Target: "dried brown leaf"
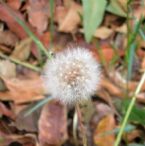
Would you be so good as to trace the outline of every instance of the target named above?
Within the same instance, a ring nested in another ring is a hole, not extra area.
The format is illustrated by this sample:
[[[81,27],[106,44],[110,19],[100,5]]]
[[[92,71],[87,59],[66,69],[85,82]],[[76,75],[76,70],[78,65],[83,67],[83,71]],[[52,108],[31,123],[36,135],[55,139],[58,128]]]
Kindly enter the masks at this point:
[[[21,79],[17,78],[7,79],[5,78],[4,80],[6,85],[8,89],[8,91],[4,92],[0,92],[0,99],[3,100],[11,100],[18,104],[23,103],[25,103],[33,101],[39,100],[45,97],[43,96],[44,92],[43,85],[41,78],[40,80],[40,77],[36,77],[38,78],[28,79]]]
[[[95,128],[94,139],[94,143],[98,146],[108,146],[106,145],[111,146],[115,145],[114,144],[115,139],[115,135],[114,134],[110,134],[106,135],[108,134],[104,135],[100,135],[102,134],[109,131],[114,129],[116,125],[115,126],[115,122],[114,115],[110,114],[106,116],[99,122],[99,124],[97,126],[96,130]]]
[[[112,35],[113,31],[113,30],[104,26],[103,26],[99,28],[98,28],[95,33],[94,36],[101,39],[106,39],[110,36]]]
[[[124,138],[127,142],[131,142],[137,138],[142,137],[140,136],[144,133],[141,132],[141,130],[136,129],[128,133],[124,134]]]
[[[0,44],[2,44],[8,46],[15,46],[18,41],[18,39],[16,35],[10,31],[0,31]]]
[[[83,13],[82,12],[82,8],[81,5],[78,4],[74,2],[71,4],[71,6],[68,11],[65,15],[65,17],[63,16],[64,15],[61,16],[62,18],[64,17],[64,20],[60,20],[62,21],[59,20],[59,27],[58,30],[62,32],[72,32],[76,30],[81,21],[80,18],[79,14]],[[64,13],[65,12],[61,13],[64,14]]]
[[[30,24],[36,28],[39,33],[40,33],[44,32],[47,28],[48,24],[49,20],[48,22],[49,14],[49,1],[47,0],[34,0],[36,1],[32,0],[29,0],[30,6],[29,4],[28,11],[28,16]]]
[[[6,78],[12,78],[16,77],[16,65],[13,63],[7,60],[0,60],[0,76],[2,76]]]
[[[31,132],[38,132],[38,121],[40,114],[41,108],[39,108],[30,114],[26,116],[26,115],[30,109],[34,107],[36,103],[32,104],[30,104],[30,105],[24,108],[22,107],[23,109],[18,113],[20,114],[17,114],[15,123],[14,123],[17,128],[17,129],[21,130],[25,130]],[[18,112],[17,110],[16,112]]]
[[[123,94],[120,88],[118,87],[110,81],[109,80],[104,78],[101,82],[101,87],[105,89],[112,95],[117,96],[121,96]]]
[[[18,59],[22,61],[23,61],[27,60],[30,54],[30,52],[32,40],[31,38],[27,38],[25,39],[20,42],[18,43],[20,44],[17,44],[13,52],[12,51],[11,57]]]
[[[17,36],[18,37],[22,39],[26,37],[27,35],[25,31],[17,22],[12,15],[11,11],[12,12],[19,18],[19,19],[24,21],[23,17],[20,13],[19,11],[14,10],[11,8],[2,4],[0,4],[0,20],[4,21],[12,32],[14,32]]]
[[[21,7],[21,3],[23,3],[19,0],[7,0],[7,4],[14,9],[17,10]]]
[[[15,117],[14,113],[3,104],[0,102],[0,115],[4,115],[12,119],[16,118]]]
[[[67,122],[66,113],[66,109],[63,105],[58,102],[54,101],[50,102],[46,105],[43,107],[39,121],[39,137],[40,143],[46,145],[44,144],[53,145],[61,145],[67,138]]]

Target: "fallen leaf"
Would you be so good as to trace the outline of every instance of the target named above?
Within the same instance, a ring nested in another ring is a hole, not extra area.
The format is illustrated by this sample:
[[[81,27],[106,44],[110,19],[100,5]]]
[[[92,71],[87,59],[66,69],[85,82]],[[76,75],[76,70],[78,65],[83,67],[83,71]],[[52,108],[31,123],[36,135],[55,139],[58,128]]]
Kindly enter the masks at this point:
[[[116,55],[116,53],[111,46],[105,45],[100,46],[101,49],[100,50],[97,48],[91,48],[90,50],[93,54],[97,61],[99,60],[103,61],[100,59],[103,59],[104,60],[106,64],[110,63],[110,62]],[[122,56],[124,53],[124,51],[120,50],[118,50],[117,54],[118,52],[118,56]]]
[[[120,33],[127,34],[127,26],[124,22],[124,24],[116,28],[115,31]]]
[[[122,7],[124,11],[127,11],[127,0],[116,0],[118,1],[118,5],[119,3]]]
[[[126,133],[124,134],[124,138],[127,142],[131,142],[142,135],[143,133],[142,134],[141,130],[136,129],[128,133]]]
[[[13,63],[7,60],[0,60],[0,76],[7,78],[12,78],[16,77],[16,65]]]
[[[9,53],[11,53],[11,49],[8,47],[4,45],[1,45],[0,43],[0,52]]]
[[[27,60],[30,54],[30,52],[32,40],[31,38],[27,38],[19,42],[19,44],[17,44],[14,50],[11,55],[11,57],[18,59],[22,61],[23,61]]]
[[[41,108],[39,108],[30,114],[26,116],[26,114],[32,107],[33,109],[33,105],[34,107],[36,103],[32,103],[34,104],[31,104],[22,109],[19,113],[18,115],[17,113],[16,119],[14,125],[18,128],[16,129],[23,130],[31,132],[38,132],[38,120],[40,116],[40,114]],[[39,100],[38,102],[40,102]],[[18,112],[17,110],[16,112]]]
[[[48,103],[48,104],[43,107],[39,121],[39,140],[42,145],[60,145],[64,143],[66,141],[67,137],[67,121],[66,110],[65,106],[64,106],[58,102],[54,101],[52,101]]]
[[[139,7],[134,9],[134,15],[138,21],[139,19],[140,21],[141,17],[144,17],[145,15],[145,9],[144,4],[140,4],[140,6]]]
[[[55,12],[55,13],[54,17],[55,15],[54,20],[58,23],[59,27],[63,22],[67,13],[68,13],[68,8],[67,8],[63,6],[57,6]]]
[[[98,146],[108,146],[106,145],[112,146],[114,145],[115,137],[115,135],[114,134],[110,134],[102,135],[106,133],[104,132],[108,132],[114,129],[116,125],[115,126],[115,122],[114,115],[110,114],[106,116],[99,122],[99,123],[96,128],[94,134],[94,138],[93,136],[94,140],[94,143]]]
[[[48,0],[29,0],[28,15],[28,19],[31,25],[35,27],[40,34],[46,30],[48,25],[49,11],[49,4]]]
[[[144,70],[145,70],[145,57],[144,55],[141,65],[141,69]]]
[[[109,105],[96,101],[98,102],[93,103],[95,104],[95,106],[97,114],[94,114],[92,122],[93,126],[97,127],[96,126],[96,124],[99,123],[100,120],[104,117],[110,114],[113,114],[113,109],[112,111],[111,107],[107,106]]]
[[[79,14],[83,13],[82,12],[82,8],[81,5],[78,4],[74,2],[73,1],[67,13],[62,12],[64,13],[62,14],[65,14],[64,20],[59,19],[59,25],[58,30],[62,32],[72,32],[76,30],[81,21],[80,18]],[[62,16],[61,16],[62,18],[64,17]]]
[[[36,140],[37,142],[36,137],[34,134],[25,134],[21,135],[11,134],[7,134],[0,132],[0,137],[1,135],[0,140],[0,142],[1,146],[36,146]]]
[[[18,10],[21,6],[22,1],[18,0],[7,0],[7,4],[11,7],[16,10]]]
[[[113,31],[113,30],[104,26],[100,27],[96,30],[96,31],[94,35],[96,37],[102,39],[106,39],[110,36],[112,35]]]
[[[117,96],[121,96],[123,94],[119,86],[118,88],[115,83],[114,85],[112,82],[112,81],[109,80],[104,78],[105,79],[102,79],[101,83],[101,87],[105,89],[112,95]]]
[[[137,95],[137,101],[141,103],[145,103],[145,93],[141,93]]]
[[[18,39],[16,35],[10,31],[0,31],[0,44],[2,44],[8,46],[15,46],[18,41]]]
[[[41,79],[39,78],[41,77],[36,77],[38,78],[30,79],[21,79],[17,78],[7,79],[5,77],[4,81],[8,89],[8,91],[4,92],[0,92],[0,99],[3,100],[9,100],[13,101],[17,104],[30,102],[42,99],[44,98],[43,94],[44,94],[43,84]]]
[[[12,119],[16,118],[15,117],[14,113],[3,104],[0,102],[0,115],[4,115]]]
[[[2,92],[7,90],[7,88],[4,82],[0,76],[0,91],[2,91]]]
[[[0,20],[4,21],[12,32],[13,32],[21,39],[25,38],[27,35],[25,31],[22,27],[23,26],[20,26],[14,18],[14,16],[12,16],[11,12],[13,12],[19,19],[24,21],[23,17],[22,16],[19,12],[19,11],[14,10],[8,6],[6,6],[2,4],[0,4]]]

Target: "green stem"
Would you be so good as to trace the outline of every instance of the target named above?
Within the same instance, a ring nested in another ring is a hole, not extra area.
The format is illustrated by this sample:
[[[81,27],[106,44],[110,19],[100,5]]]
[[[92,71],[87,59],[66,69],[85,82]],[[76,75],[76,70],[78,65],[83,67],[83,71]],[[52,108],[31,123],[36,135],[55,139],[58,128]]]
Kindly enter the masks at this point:
[[[54,19],[53,21],[54,17],[54,13],[53,15],[54,11],[53,13],[54,9],[54,0],[50,0],[49,2],[50,6],[50,47],[52,47],[53,43],[54,27]]]
[[[131,113],[133,107],[135,103],[137,95],[138,95],[141,89],[141,88],[145,81],[145,72],[144,70],[144,74],[143,74],[141,79],[135,91],[134,96],[133,96],[128,108],[125,116],[122,124],[119,132],[117,136],[117,138],[115,142],[114,146],[119,146],[119,144],[121,140],[121,138],[122,136],[126,125],[129,117]]]
[[[0,52],[0,57],[6,59],[7,59],[15,63],[23,66],[37,72],[40,72],[40,68],[37,67],[25,62],[20,61],[16,59],[5,55],[1,53]]]

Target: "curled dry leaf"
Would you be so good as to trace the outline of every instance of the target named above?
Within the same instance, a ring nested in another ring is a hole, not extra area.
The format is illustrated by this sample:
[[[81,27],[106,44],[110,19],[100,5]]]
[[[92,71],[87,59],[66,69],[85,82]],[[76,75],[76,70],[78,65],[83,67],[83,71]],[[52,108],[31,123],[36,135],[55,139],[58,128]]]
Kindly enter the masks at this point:
[[[72,32],[77,29],[77,28],[81,21],[79,14],[83,13],[82,12],[82,7],[78,4],[74,2],[73,1],[70,7],[67,12],[66,14],[64,9],[58,9],[57,15],[59,15],[57,16],[56,16],[58,20],[59,26],[58,30],[62,32]],[[59,19],[59,16],[61,13],[61,18],[65,17],[64,18],[63,20]],[[59,11],[63,11],[62,12],[59,14]],[[66,16],[63,16],[64,15]]]
[[[7,53],[11,53],[11,49],[8,47],[4,45],[1,45],[0,43],[0,51],[3,52]]]
[[[22,146],[20,145],[25,146],[36,146],[36,136],[31,134],[19,135],[14,134],[10,134],[10,131],[8,134],[2,133],[0,130],[0,136],[1,136],[0,138],[0,142],[1,146],[12,146],[10,145],[15,146],[20,146],[18,145]]]
[[[100,48],[102,49],[98,50],[98,48],[91,48],[90,51],[92,51],[93,54],[96,59],[96,60],[100,60],[103,59],[106,63],[106,64],[110,62],[108,61],[111,61],[116,55],[116,53],[111,46],[106,45],[102,45]],[[121,56],[125,53],[121,50],[118,51],[118,56]]]
[[[47,28],[48,24],[49,12],[49,1],[47,0],[29,0],[30,6],[29,4],[28,11],[28,16],[30,24],[36,28],[39,33],[40,33],[44,32]]]
[[[55,20],[58,24],[60,26],[63,22],[65,17],[68,12],[68,9],[66,7],[62,6],[57,6],[55,12]]]
[[[108,114],[110,115],[105,116],[99,123],[96,128],[94,133],[94,137],[93,137],[94,139],[94,143],[98,146],[108,146],[106,145],[111,146],[115,145],[114,144],[115,139],[115,135],[113,134],[108,134],[106,133],[114,129],[116,125],[115,126],[115,122],[114,115],[112,114]]]
[[[145,55],[142,61],[141,66],[142,70],[145,70]]]
[[[19,19],[24,21],[23,17],[22,16],[19,12],[19,11],[14,10],[11,8],[2,4],[0,4],[0,20],[4,21],[12,32],[13,32],[21,39],[25,38],[27,35],[25,31],[17,22],[14,18],[14,16],[12,16],[12,11],[16,17],[17,16]]]
[[[145,93],[141,93],[137,95],[137,101],[143,103],[145,103]]]
[[[123,10],[127,11],[127,0],[117,0],[119,4],[120,4],[123,9]]]
[[[94,115],[93,118],[92,122],[93,126],[96,126],[96,122],[97,123],[105,116],[110,115],[108,114],[113,114],[113,109],[112,111],[111,107],[107,106],[109,105],[96,101],[98,102],[95,102],[95,106],[97,114]]]
[[[127,34],[127,26],[124,22],[124,24],[116,28],[115,31],[118,32],[122,33]]]
[[[112,35],[113,31],[113,30],[104,26],[103,26],[99,28],[98,28],[95,33],[94,36],[101,39],[106,39],[110,36]]]
[[[18,10],[21,6],[22,1],[18,0],[7,0],[7,4],[11,7],[16,10]]]
[[[137,138],[138,138],[143,134],[141,130],[136,129],[128,133],[124,134],[124,140],[128,141],[126,142],[131,142]]]
[[[9,100],[13,101],[17,104],[30,102],[33,101],[39,100],[45,97],[43,96],[44,92],[43,85],[41,78],[40,80],[40,77],[35,77],[37,78],[29,79],[22,79],[16,78],[8,79],[4,78],[4,81],[8,89],[8,91],[4,92],[0,92],[0,99],[3,100]]]
[[[31,132],[38,132],[38,122],[40,115],[41,108],[36,109],[35,111],[30,114],[26,116],[26,115],[30,109],[32,109],[35,105],[36,103],[28,105],[25,107],[21,107],[23,105],[19,105],[16,107],[14,107],[15,109],[16,119],[14,125],[18,128],[16,129],[28,131]],[[18,106],[19,106],[19,108],[22,108],[20,109],[18,109],[18,108]],[[22,111],[17,111],[20,110]]]
[[[145,15],[145,7],[143,3],[142,5],[139,6],[141,7],[136,8],[134,12],[134,16],[135,16],[137,20],[140,20],[142,16],[142,19]]]
[[[67,124],[66,109],[64,105],[60,104],[61,103],[54,101],[52,101],[43,107],[39,121],[39,140],[42,145],[61,145],[67,138]]]
[[[20,42],[18,43],[20,44],[17,44],[14,50],[11,55],[11,57],[13,57],[22,61],[23,61],[27,60],[30,54],[30,52],[32,40],[31,38],[27,38],[25,39]]]
[[[18,41],[18,39],[16,35],[10,31],[0,31],[0,44],[2,44],[8,46],[15,46]]]
[[[3,104],[0,102],[0,115],[4,115],[12,119],[14,119],[15,116],[14,113]]]
[[[123,94],[120,88],[118,87],[110,81],[109,80],[104,78],[101,83],[101,87],[105,89],[112,95],[117,96],[121,96]]]
[[[0,60],[0,76],[7,78],[12,78],[16,77],[16,65],[13,63],[7,60]]]

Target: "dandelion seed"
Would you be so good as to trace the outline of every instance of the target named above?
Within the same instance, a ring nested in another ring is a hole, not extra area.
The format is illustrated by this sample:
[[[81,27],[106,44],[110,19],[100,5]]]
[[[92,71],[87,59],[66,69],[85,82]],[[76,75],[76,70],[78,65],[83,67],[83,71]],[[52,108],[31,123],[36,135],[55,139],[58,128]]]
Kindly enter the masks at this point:
[[[89,98],[94,94],[96,90],[100,80],[100,68],[98,63],[93,57],[91,52],[83,48],[78,47],[70,50],[67,50],[63,52],[56,54],[55,58],[54,58],[46,63],[46,66],[44,74],[44,78],[45,86],[53,97],[58,99],[62,102],[68,104],[73,104]]]

